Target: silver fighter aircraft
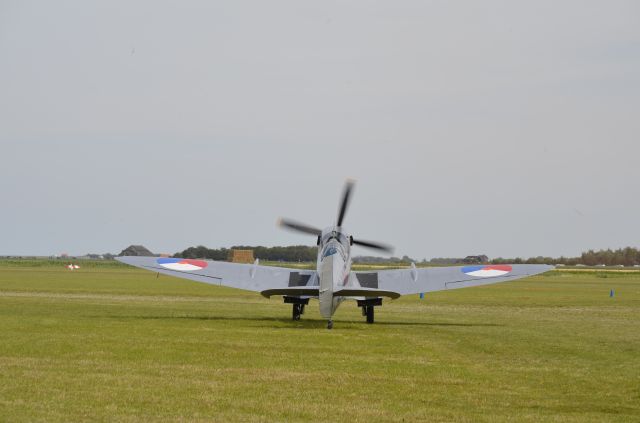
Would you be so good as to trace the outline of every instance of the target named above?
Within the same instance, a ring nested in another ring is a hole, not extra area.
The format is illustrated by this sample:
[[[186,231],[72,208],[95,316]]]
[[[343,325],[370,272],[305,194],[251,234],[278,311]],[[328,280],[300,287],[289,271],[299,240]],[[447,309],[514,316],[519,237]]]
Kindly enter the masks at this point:
[[[327,328],[333,328],[332,318],[340,304],[346,300],[355,300],[368,324],[374,322],[374,307],[382,305],[383,298],[395,299],[402,295],[423,293],[484,285],[513,280],[545,272],[554,267],[546,265],[473,265],[454,267],[417,268],[414,263],[407,269],[353,272],[351,268],[351,247],[355,245],[391,252],[392,248],[384,244],[356,239],[348,233],[342,225],[353,189],[353,181],[347,181],[335,224],[322,230],[291,220],[281,219],[279,223],[282,227],[312,235],[317,238],[318,252],[316,270],[303,270],[259,265],[257,258],[253,264],[247,264],[190,259],[129,256],[115,258],[123,263],[160,273],[205,283],[259,292],[265,297],[282,296],[285,303],[292,304],[292,319],[298,321],[310,299],[318,299],[321,316],[328,320]]]

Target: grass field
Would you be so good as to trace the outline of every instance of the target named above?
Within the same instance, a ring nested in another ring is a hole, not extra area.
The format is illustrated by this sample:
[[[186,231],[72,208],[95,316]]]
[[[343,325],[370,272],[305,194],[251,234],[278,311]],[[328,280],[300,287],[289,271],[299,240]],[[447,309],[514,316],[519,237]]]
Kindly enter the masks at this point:
[[[290,321],[290,306],[255,294],[180,280],[118,265],[90,263],[73,272],[51,262],[6,262],[0,262],[0,421],[241,421],[245,422],[286,421],[413,422],[419,421],[488,422],[566,421],[577,422],[640,421],[640,273],[555,272],[511,283],[429,294],[421,301],[414,295],[388,303],[376,311],[376,325],[366,325],[354,303],[344,303],[335,316],[335,330],[328,331],[313,301],[300,322]]]

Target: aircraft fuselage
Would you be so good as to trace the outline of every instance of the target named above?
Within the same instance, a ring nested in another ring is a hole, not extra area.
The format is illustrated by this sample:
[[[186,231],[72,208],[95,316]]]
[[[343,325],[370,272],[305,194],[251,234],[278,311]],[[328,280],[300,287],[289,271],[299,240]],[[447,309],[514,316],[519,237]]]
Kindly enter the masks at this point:
[[[319,279],[319,305],[321,316],[330,320],[339,305],[343,301],[343,297],[334,297],[333,293],[349,283],[349,277],[352,263],[350,254],[351,238],[338,227],[329,227],[322,231],[319,241],[318,247],[317,272]]]

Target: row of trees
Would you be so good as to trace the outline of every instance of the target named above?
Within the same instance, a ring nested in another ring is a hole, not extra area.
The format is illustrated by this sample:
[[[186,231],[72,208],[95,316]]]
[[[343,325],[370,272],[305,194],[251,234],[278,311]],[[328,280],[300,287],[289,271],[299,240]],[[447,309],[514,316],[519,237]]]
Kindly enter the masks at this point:
[[[582,253],[581,260],[583,264],[592,266],[597,264],[612,265],[620,265],[629,266],[640,265],[640,250],[635,248],[627,247],[625,248],[612,251],[611,249],[597,251],[589,250],[588,252]]]
[[[366,264],[382,264],[380,263],[389,264],[399,264],[415,262],[417,261],[405,255],[402,258],[396,257],[385,258],[373,256],[357,256],[352,258],[353,263]],[[423,259],[423,263],[427,262]]]
[[[260,260],[298,262],[311,262],[317,259],[317,247],[298,245],[296,246],[277,247],[249,246],[234,246],[230,248],[211,249],[203,246],[191,247],[181,252],[176,253],[174,257],[193,258],[202,258],[214,260],[227,260],[231,249],[250,249],[254,251],[254,256]],[[622,249],[613,250],[609,249],[596,251],[592,250],[585,252],[579,257],[562,257],[556,258],[539,256],[526,259],[520,258],[497,258],[489,261],[494,264],[511,263],[518,264],[522,263],[529,264],[560,264],[572,266],[579,265],[593,266],[600,265],[614,266],[618,265],[631,266],[640,265],[640,249],[627,247]],[[408,264],[414,260],[407,256],[387,258],[368,256],[363,256],[352,259],[357,263],[392,263],[399,264],[404,263]]]
[[[254,257],[261,260],[295,262],[308,262],[317,260],[317,247],[298,245],[283,247],[277,246],[273,247],[253,246],[234,246],[230,248],[211,249],[204,246],[191,247],[181,252],[176,253],[173,257],[189,258],[193,259],[200,258],[215,260],[227,260],[231,249],[246,250],[253,250]],[[413,259],[405,255],[401,258],[395,257],[388,258],[369,256],[361,256],[353,257],[353,263],[376,263],[395,264],[412,263]]]
[[[191,258],[202,258],[214,260],[227,260],[231,249],[248,250],[253,250],[254,257],[262,260],[273,261],[304,262],[315,261],[317,257],[317,247],[299,245],[297,246],[288,246],[284,247],[278,246],[272,247],[254,246],[234,246],[230,248],[211,249],[203,246],[191,247],[181,252],[176,253],[174,257]]]
[[[582,253],[580,257],[562,257],[558,258],[546,257],[541,256],[527,259],[517,258],[497,258],[490,261],[494,264],[513,263],[518,264],[522,263],[529,264],[559,264],[571,266],[579,265],[592,266],[602,265],[611,266],[633,266],[640,265],[640,250],[636,248],[626,247],[627,248],[613,250],[609,249],[596,251],[592,250]]]

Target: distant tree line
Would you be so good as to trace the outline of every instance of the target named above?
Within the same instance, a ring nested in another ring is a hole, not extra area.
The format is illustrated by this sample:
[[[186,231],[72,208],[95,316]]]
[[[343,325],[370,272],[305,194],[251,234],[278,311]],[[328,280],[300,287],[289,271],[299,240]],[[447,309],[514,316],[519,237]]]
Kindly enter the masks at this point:
[[[227,260],[231,249],[246,250],[253,250],[255,258],[262,260],[275,261],[298,262],[304,262],[315,261],[317,258],[317,247],[298,245],[285,247],[277,246],[272,247],[254,246],[234,246],[228,249],[227,248],[211,249],[204,246],[190,247],[181,252],[176,253],[173,257],[189,258],[193,259],[200,258],[222,261]],[[401,258],[395,257],[387,258],[371,256],[359,256],[351,258],[354,263],[362,263],[409,264],[415,260],[405,255]]]
[[[382,263],[387,264],[399,264],[415,262],[413,259],[405,255],[401,258],[395,257],[386,258],[373,256],[357,256],[352,258],[353,263],[366,264],[371,264],[375,263],[378,264]]]
[[[253,246],[234,246],[230,248],[211,249],[204,246],[191,247],[181,252],[176,253],[173,257],[192,258],[200,258],[223,261],[227,260],[231,249],[252,249],[255,257],[261,260],[295,262],[311,262],[317,260],[317,247],[298,245],[296,246],[277,246],[273,247]],[[627,247],[622,249],[613,250],[609,249],[596,251],[592,250],[583,253],[578,257],[561,257],[557,258],[540,256],[529,258],[496,258],[488,261],[493,264],[511,263],[516,264],[560,264],[572,266],[578,265],[593,266],[599,265],[614,266],[618,265],[631,266],[640,265],[640,249]],[[395,257],[387,258],[371,256],[361,256],[353,257],[353,263],[372,263],[407,264],[416,261],[406,255],[401,258]],[[446,264],[461,263],[463,259],[432,259],[429,263],[434,264]],[[422,264],[427,262],[423,259]]]
[[[192,258],[202,258],[222,261],[227,259],[231,249],[246,250],[253,250],[254,257],[262,260],[273,261],[304,262],[315,261],[317,258],[317,247],[297,245],[298,246],[277,246],[273,247],[253,246],[234,246],[228,249],[227,248],[211,249],[204,246],[191,247],[181,252],[176,253],[173,257]]]
[[[572,266],[578,265],[593,266],[601,265],[612,266],[620,265],[627,266],[631,266],[640,265],[640,250],[636,248],[628,247],[615,250],[608,249],[595,251],[591,250],[584,252],[578,257],[562,257],[556,258],[540,256],[526,259],[518,258],[497,258],[490,261],[494,264],[511,263],[518,264],[522,263],[527,264],[560,264]]]

